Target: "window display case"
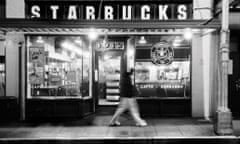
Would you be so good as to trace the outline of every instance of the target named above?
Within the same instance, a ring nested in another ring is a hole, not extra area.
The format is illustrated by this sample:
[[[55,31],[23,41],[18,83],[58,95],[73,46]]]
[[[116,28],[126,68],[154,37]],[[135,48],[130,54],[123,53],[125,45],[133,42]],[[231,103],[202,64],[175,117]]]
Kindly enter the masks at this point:
[[[189,62],[173,62],[171,65],[167,66],[156,66],[150,62],[136,62],[135,81],[136,84],[140,91],[140,93],[139,97],[185,97],[185,98],[189,97],[190,76],[189,73]]]
[[[87,41],[84,37],[70,36],[27,36],[27,53],[28,57],[27,68],[28,83],[27,84],[28,93],[27,98],[81,98],[89,96],[89,51]]]
[[[146,36],[145,40],[149,43],[143,44],[136,43],[136,50],[135,73],[135,83],[138,88],[140,92],[139,97],[144,98],[186,98],[186,99],[190,98],[190,63],[191,65],[190,57],[191,53],[190,52],[190,46],[189,42],[180,36],[171,35],[167,36],[162,35],[160,36]],[[157,59],[157,61],[153,60]]]

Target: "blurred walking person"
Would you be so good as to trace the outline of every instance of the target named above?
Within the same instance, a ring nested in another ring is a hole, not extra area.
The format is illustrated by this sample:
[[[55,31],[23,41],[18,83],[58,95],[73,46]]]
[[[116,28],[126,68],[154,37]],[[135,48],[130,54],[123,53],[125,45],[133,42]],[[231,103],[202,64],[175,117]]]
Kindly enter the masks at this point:
[[[135,98],[137,91],[136,87],[135,87],[132,79],[133,71],[135,70],[131,69],[130,72],[125,72],[122,76],[120,82],[120,102],[117,109],[114,114],[110,122],[109,126],[119,126],[120,124],[120,122],[118,120],[121,114],[126,111],[128,110],[130,113],[137,126],[146,126],[147,124],[145,120],[144,120],[140,117],[138,105]]]

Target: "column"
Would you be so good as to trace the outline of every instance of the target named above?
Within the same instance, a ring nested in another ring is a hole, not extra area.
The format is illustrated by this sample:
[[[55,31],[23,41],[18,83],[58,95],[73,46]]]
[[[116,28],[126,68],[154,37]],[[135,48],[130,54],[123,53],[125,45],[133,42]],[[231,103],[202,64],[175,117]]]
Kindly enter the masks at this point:
[[[228,74],[229,54],[229,0],[222,0],[222,20],[221,37],[220,41],[221,40],[219,52],[219,68],[220,76],[219,74],[220,83],[219,88],[220,92],[218,96],[218,105],[217,110],[215,116],[214,131],[219,135],[229,135],[233,134],[232,119],[232,114],[229,108],[228,107]]]
[[[212,33],[208,31],[207,33],[208,29],[202,29],[201,32],[197,33],[193,35],[192,44],[192,116],[194,117],[198,117],[203,118],[208,120],[211,115],[210,110],[211,112],[211,104],[210,104],[212,96],[211,93],[212,89],[210,88],[212,87],[210,78],[210,74],[212,73],[210,68],[211,56],[212,55],[211,50],[212,49],[211,44],[212,43],[211,38]],[[202,19],[206,20],[212,17],[212,0],[194,0],[193,3],[193,8],[194,12],[193,15],[193,19],[201,20]]]
[[[6,36],[6,96],[13,96],[18,98],[20,106],[20,119],[23,120],[25,119],[25,76],[25,67],[23,67],[25,58],[23,54],[25,53],[25,39],[23,34],[19,33],[7,33]]]

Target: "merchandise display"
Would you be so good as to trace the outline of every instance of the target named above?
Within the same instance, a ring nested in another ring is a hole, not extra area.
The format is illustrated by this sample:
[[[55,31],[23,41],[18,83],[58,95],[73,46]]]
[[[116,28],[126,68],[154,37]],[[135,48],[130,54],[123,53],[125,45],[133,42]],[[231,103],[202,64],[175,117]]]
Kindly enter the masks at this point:
[[[40,96],[49,97],[53,96],[56,97],[61,97],[65,96],[70,97],[83,97],[89,95],[89,53],[86,45],[83,40],[81,44],[74,43],[74,41],[77,37],[64,36],[60,37],[54,36],[44,36],[43,35],[41,39],[45,41],[40,43],[36,40],[40,37],[30,36],[28,38],[29,45],[28,50],[28,82],[29,80],[28,86],[29,92],[28,97],[42,97]]]

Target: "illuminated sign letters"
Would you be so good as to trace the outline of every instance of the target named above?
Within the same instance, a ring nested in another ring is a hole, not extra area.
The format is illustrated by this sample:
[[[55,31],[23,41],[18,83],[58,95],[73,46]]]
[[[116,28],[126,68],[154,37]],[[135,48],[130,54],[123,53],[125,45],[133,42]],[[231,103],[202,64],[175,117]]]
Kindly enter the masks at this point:
[[[142,5],[138,4],[134,5],[132,4],[128,4],[127,2],[119,4],[115,2],[104,4],[100,7],[96,4],[90,2],[86,4],[82,4],[78,2],[73,3],[73,2],[69,4],[66,0],[65,3],[58,4],[54,3],[55,4],[44,5],[38,2],[38,4],[32,3],[27,4],[27,18],[34,19],[32,18],[43,19],[57,19],[80,20],[93,20],[97,19],[110,20],[163,20],[174,19],[183,20],[192,18],[192,5],[190,4],[144,4]]]

